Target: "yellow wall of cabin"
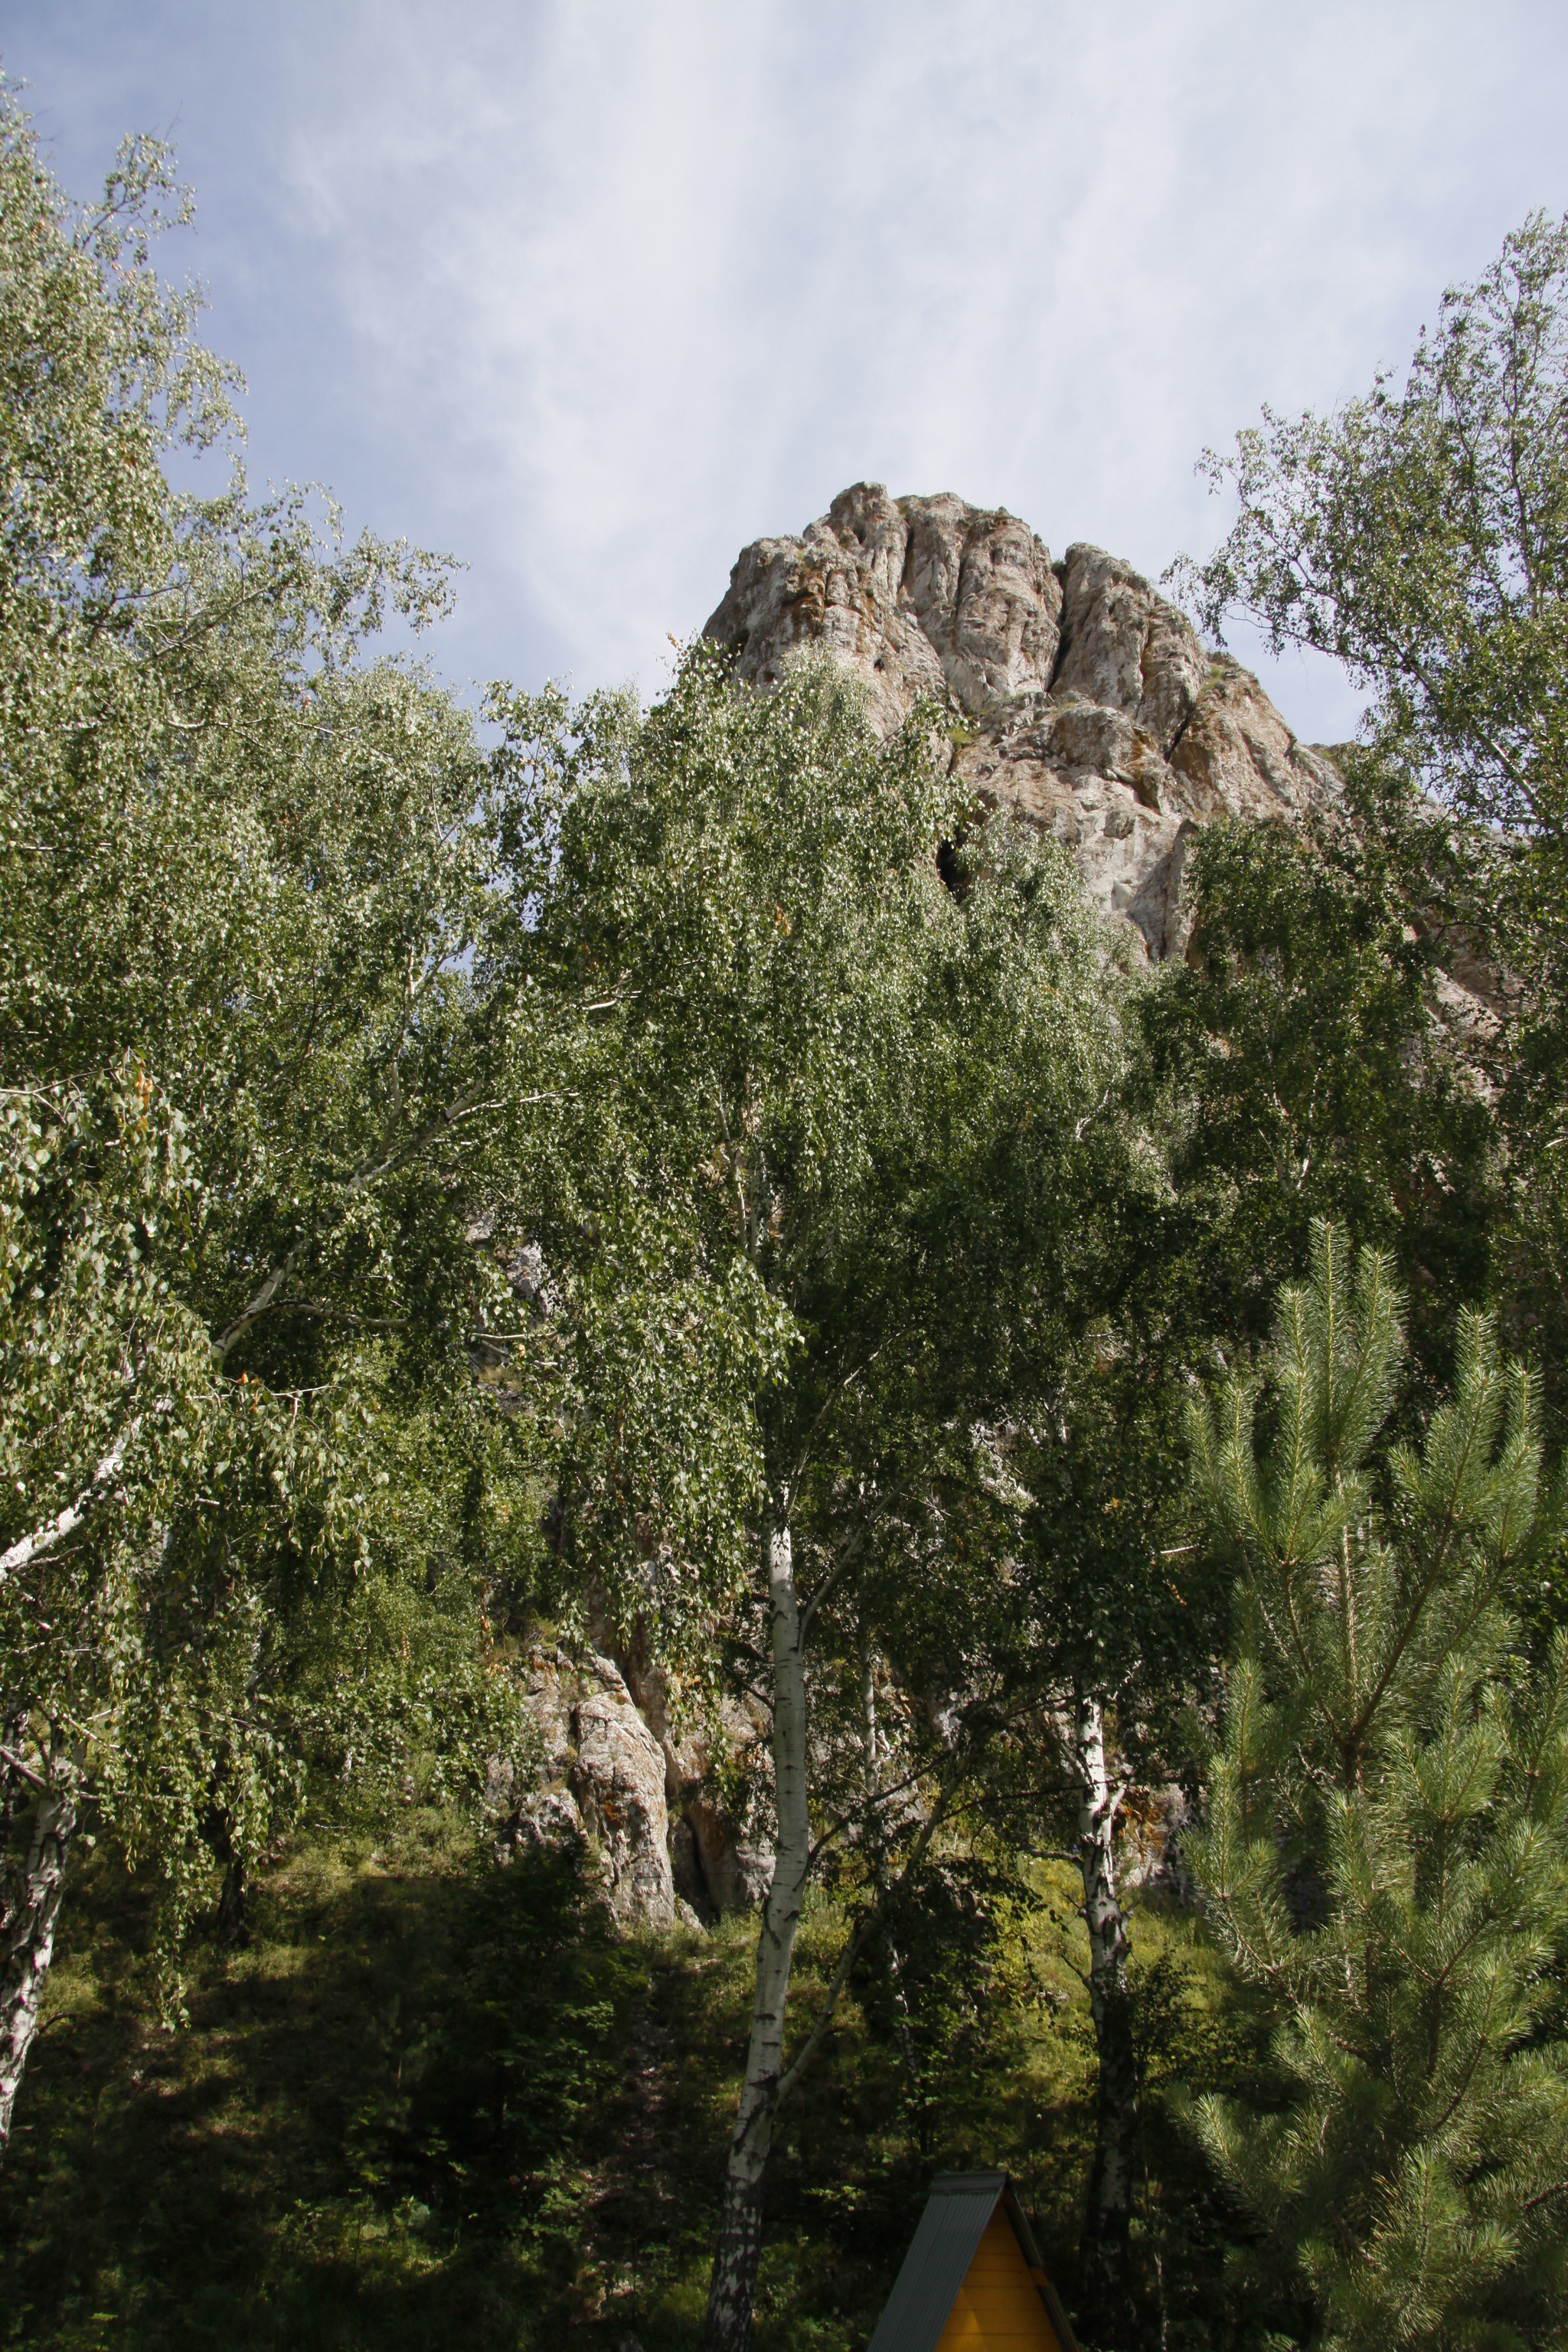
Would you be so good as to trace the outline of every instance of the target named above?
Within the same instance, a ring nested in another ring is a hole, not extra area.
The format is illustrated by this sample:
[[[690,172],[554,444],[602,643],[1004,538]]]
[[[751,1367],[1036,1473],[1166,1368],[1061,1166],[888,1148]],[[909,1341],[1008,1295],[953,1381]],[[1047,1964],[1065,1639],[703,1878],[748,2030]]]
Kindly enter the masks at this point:
[[[999,2203],[984,2234],[939,2341],[937,2352],[1061,2352],[1004,2206]]]

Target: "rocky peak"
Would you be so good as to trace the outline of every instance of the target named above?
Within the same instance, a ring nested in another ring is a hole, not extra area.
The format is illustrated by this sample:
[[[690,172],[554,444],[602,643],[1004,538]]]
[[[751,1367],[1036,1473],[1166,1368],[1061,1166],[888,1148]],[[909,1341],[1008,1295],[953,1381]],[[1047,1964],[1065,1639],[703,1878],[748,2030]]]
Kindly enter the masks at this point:
[[[797,536],[760,540],[742,552],[731,574],[730,590],[704,633],[738,650],[740,676],[754,682],[775,683],[784,659],[797,646],[824,643],[864,680],[878,724],[890,730],[922,693],[975,713],[992,701],[1047,689],[1058,661],[1062,592],[1047,550],[1026,526],[1005,513],[977,510],[952,494],[893,499],[879,484],[858,484],[838,495],[826,515]]]
[[[953,763],[990,804],[1005,806],[1067,845],[1105,914],[1131,924],[1148,955],[1159,961],[1185,944],[1178,886],[1191,829],[1222,813],[1293,820],[1338,798],[1338,777],[1327,760],[1299,742],[1254,677],[1228,657],[1209,655],[1185,616],[1126,562],[1081,543],[1055,564],[1043,540],[1005,509],[983,510],[949,493],[893,499],[881,485],[860,483],[844,491],[802,534],[760,540],[742,551],[704,635],[734,650],[741,677],[772,684],[792,651],[824,645],[864,682],[875,724],[891,732],[923,694],[953,712]]]

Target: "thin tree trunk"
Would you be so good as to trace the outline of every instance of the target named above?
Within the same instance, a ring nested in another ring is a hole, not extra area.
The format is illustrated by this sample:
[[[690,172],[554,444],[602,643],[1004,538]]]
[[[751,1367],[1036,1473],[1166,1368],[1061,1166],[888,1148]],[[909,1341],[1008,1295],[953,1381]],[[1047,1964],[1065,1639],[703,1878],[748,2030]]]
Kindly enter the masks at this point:
[[[801,1631],[790,1530],[781,1522],[771,1527],[766,1537],[774,1688],[773,1738],[776,1822],[775,1863],[758,1938],[753,2010],[745,2076],[729,2153],[721,2219],[711,2277],[704,2341],[705,2352],[746,2352],[761,2247],[763,2179],[773,2138],[783,2057],[785,2002],[809,1856],[806,1759],[806,1698]]]
[[[868,1643],[863,1649],[861,1666],[861,1695],[868,1843],[879,1905],[885,1906],[889,1895],[884,1827],[878,1810],[881,1785],[879,1738],[876,1712],[874,1653]],[[885,1958],[888,1990],[901,2057],[909,2081],[910,2106],[915,2117],[919,2150],[922,2162],[928,2156],[931,2116],[913,2035],[910,2009],[903,1981],[902,1958],[889,1929],[880,1938]]]
[[[16,2095],[37,2025],[39,2007],[51,1960],[71,1836],[76,1825],[79,1801],[78,1778],[74,1766],[61,1759],[37,1799],[25,1863],[19,1871],[7,1870],[0,1897],[0,2161],[6,2151]]]
[[[203,1832],[216,1862],[225,1870],[215,1920],[220,1942],[240,1948],[249,1941],[249,1875],[246,1857],[235,1845],[227,1816],[216,1801],[209,1807]]]
[[[1112,1787],[1106,1762],[1102,1704],[1097,1695],[1079,1693],[1075,1703],[1075,1760],[1080,1789],[1077,1844],[1090,1948],[1089,1993],[1097,2049],[1099,2085],[1096,2151],[1084,2231],[1082,2259],[1083,2334],[1104,2352],[1130,2352],[1138,2334],[1130,2278],[1130,2228],[1138,2133],[1138,2069],[1128,1976],[1129,1944],[1125,1918],[1116,1895],[1113,1846],[1115,1819],[1122,1790]]]
[[[220,1941],[231,1947],[244,1948],[250,1940],[248,1871],[243,1856],[236,1853],[228,1863],[222,1886],[216,1912],[216,1927]]]

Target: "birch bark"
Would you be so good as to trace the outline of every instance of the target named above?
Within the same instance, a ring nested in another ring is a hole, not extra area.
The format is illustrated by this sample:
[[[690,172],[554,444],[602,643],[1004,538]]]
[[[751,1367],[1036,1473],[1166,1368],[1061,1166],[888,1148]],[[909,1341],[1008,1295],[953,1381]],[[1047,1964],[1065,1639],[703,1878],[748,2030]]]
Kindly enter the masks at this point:
[[[1083,2263],[1084,2333],[1094,2342],[1119,2346],[1137,2340],[1130,2280],[1130,2230],[1138,2127],[1138,2069],[1128,1976],[1129,1943],[1125,1917],[1116,1894],[1113,1845],[1115,1819],[1124,1790],[1113,1786],[1106,1759],[1102,1703],[1094,1693],[1079,1693],[1075,1699],[1074,1758],[1079,1786],[1077,1846],[1090,1949],[1089,1991],[1098,2061],[1097,2143],[1084,2231]]]
[[[743,2352],[749,2340],[761,2243],[763,2179],[773,2132],[782,2068],[786,1996],[809,1857],[806,1755],[807,1710],[801,1625],[790,1531],[781,1514],[766,1532],[773,1688],[773,1747],[776,1822],[775,1866],[763,1910],[757,1948],[755,1991],[745,2076],[729,2151],[721,2227],[711,2276],[703,2352]]]
[[[0,1893],[0,2161],[7,2147],[16,2099],[37,2024],[40,2003],[51,1960],[71,1835],[76,1825],[79,1796],[77,1771],[65,1763],[37,1796],[25,1864]]]

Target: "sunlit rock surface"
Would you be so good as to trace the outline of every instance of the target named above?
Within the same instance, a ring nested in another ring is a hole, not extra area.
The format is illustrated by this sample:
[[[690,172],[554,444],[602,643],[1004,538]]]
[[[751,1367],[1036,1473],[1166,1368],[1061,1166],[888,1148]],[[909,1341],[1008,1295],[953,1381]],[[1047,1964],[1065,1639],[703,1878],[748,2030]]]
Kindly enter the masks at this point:
[[[766,1713],[758,1700],[722,1699],[714,1721],[683,1720],[672,1706],[665,1672],[637,1647],[616,1654],[627,1685],[664,1755],[672,1872],[676,1892],[700,1923],[758,1906],[765,1895],[773,1869],[773,1849],[757,1825],[771,1807],[772,1778]]]
[[[724,1701],[714,1724],[681,1724],[669,1705],[663,1672],[632,1651],[613,1659],[590,1647],[580,1654],[537,1643],[529,1649],[520,1677],[524,1711],[537,1743],[536,1769],[521,1790],[512,1766],[495,1759],[486,1801],[499,1854],[575,1837],[585,1840],[612,1911],[622,1925],[671,1926],[679,1915],[693,1927],[760,1904],[772,1875],[773,1852],[757,1822],[766,1815],[771,1776],[765,1716],[758,1702]]]
[[[541,1745],[539,1783],[508,1813],[497,1768],[490,1800],[491,1815],[505,1814],[496,1836],[499,1853],[579,1834],[586,1839],[611,1910],[623,1925],[672,1926],[676,1915],[663,1751],[614,1663],[591,1652],[575,1660],[563,1651],[537,1645],[530,1650],[522,1677],[523,1702]]]
[[[1224,812],[1256,819],[1300,817],[1337,799],[1339,781],[1330,762],[1297,740],[1254,677],[1227,657],[1208,655],[1185,616],[1127,564],[1089,545],[1073,545],[1058,563],[1029,527],[1003,510],[982,510],[950,494],[894,499],[879,484],[847,488],[802,534],[761,540],[743,551],[704,634],[734,652],[742,678],[774,683],[792,651],[824,645],[863,680],[877,726],[890,732],[923,694],[951,712],[954,765],[988,803],[1010,809],[1067,847],[1104,913],[1130,925],[1148,956],[1160,961],[1184,948],[1180,881],[1190,830]]]

